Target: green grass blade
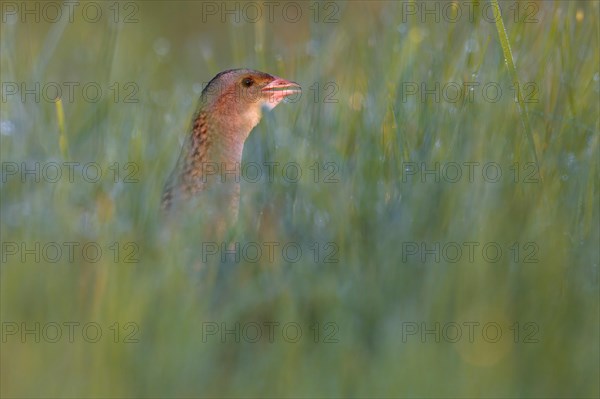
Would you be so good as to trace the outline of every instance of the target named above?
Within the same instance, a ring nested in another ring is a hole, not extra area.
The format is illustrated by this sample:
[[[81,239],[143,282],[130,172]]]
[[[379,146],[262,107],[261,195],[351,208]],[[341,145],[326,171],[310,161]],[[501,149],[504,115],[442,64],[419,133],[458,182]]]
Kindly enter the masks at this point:
[[[503,21],[500,7],[497,0],[490,0],[494,11],[494,15],[498,16],[495,21],[505,61],[512,79],[517,88],[521,87],[512,54],[512,52],[505,27]],[[522,95],[521,90],[516,90],[517,94],[517,102],[520,115],[531,150],[535,161],[539,168],[539,159],[529,119],[527,108]]]

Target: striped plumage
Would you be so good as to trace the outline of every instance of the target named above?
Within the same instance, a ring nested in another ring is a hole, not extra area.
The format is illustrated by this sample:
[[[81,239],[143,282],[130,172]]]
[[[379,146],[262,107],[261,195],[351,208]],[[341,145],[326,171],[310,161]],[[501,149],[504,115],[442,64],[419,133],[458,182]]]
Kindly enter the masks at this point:
[[[240,193],[239,174],[244,143],[250,132],[260,121],[263,107],[272,109],[287,96],[298,92],[301,88],[297,84],[262,72],[246,69],[237,69],[221,72],[211,80],[201,94],[199,105],[193,119],[190,133],[183,145],[179,158],[173,171],[165,184],[161,205],[164,210],[175,209],[198,197],[201,203],[200,195],[209,190],[215,197],[211,199],[222,212],[221,219],[226,224],[235,220],[238,214]]]

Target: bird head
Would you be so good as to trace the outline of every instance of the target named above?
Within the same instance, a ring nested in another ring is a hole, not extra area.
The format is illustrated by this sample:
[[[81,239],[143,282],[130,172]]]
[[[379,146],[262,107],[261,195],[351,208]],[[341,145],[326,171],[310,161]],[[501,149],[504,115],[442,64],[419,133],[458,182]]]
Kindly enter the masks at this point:
[[[220,73],[213,78],[204,89],[201,97],[202,107],[211,113],[223,119],[221,122],[247,136],[252,128],[258,124],[262,115],[262,108],[272,109],[287,97],[298,93],[302,90],[298,84],[270,74],[250,69],[232,69]]]

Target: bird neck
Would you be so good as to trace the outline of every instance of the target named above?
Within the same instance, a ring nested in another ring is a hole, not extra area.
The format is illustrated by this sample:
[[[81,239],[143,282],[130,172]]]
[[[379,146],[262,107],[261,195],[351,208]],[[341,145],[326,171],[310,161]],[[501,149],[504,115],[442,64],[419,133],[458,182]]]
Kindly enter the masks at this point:
[[[245,135],[230,126],[221,126],[217,121],[209,130],[209,134],[212,135],[210,142],[210,148],[208,148],[209,162],[215,162],[219,164],[223,163],[229,166],[241,163],[245,139]]]
[[[261,118],[260,109],[257,112],[254,107],[250,107],[241,114],[236,108],[222,109],[217,112],[205,112],[206,117],[209,125],[210,144],[209,155],[212,162],[224,163],[229,166],[241,163],[244,144],[251,131],[259,122]],[[219,115],[218,119],[214,115]]]

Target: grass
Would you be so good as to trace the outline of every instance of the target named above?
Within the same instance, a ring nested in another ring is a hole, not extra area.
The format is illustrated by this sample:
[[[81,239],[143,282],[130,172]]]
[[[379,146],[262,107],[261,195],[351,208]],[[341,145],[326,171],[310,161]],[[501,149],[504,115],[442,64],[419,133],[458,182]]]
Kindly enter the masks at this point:
[[[599,164],[599,30],[598,2],[500,2],[505,30],[476,11],[471,19],[465,8],[459,24],[411,14],[402,2],[300,3],[304,14],[296,24],[280,16],[235,24],[204,13],[198,1],[119,3],[120,21],[132,12],[137,22],[114,25],[109,3],[100,3],[106,16],[94,24],[76,16],[73,22],[2,22],[0,70],[4,98],[1,104],[2,212],[1,319],[1,393],[3,397],[554,397],[598,397],[598,382]],[[203,215],[189,215],[188,222],[169,231],[158,213],[161,189],[175,161],[202,86],[222,69],[251,66],[301,83],[303,96],[266,114],[245,145],[244,164],[263,167],[260,180],[244,179],[237,237],[240,259],[215,254]],[[40,84],[40,98],[8,94],[12,83]],[[455,101],[453,88],[467,82],[474,89]],[[63,88],[61,102],[51,101],[51,81]],[[80,82],[70,102],[64,82]],[[267,170],[268,161],[281,164],[270,182]],[[23,161],[30,170],[38,163],[41,172],[21,176]],[[104,90],[94,103],[92,83]],[[296,183],[293,172],[296,165],[303,173]],[[68,162],[78,162],[70,179]],[[515,75],[521,81],[515,102]],[[54,179],[57,164],[62,175]]]

